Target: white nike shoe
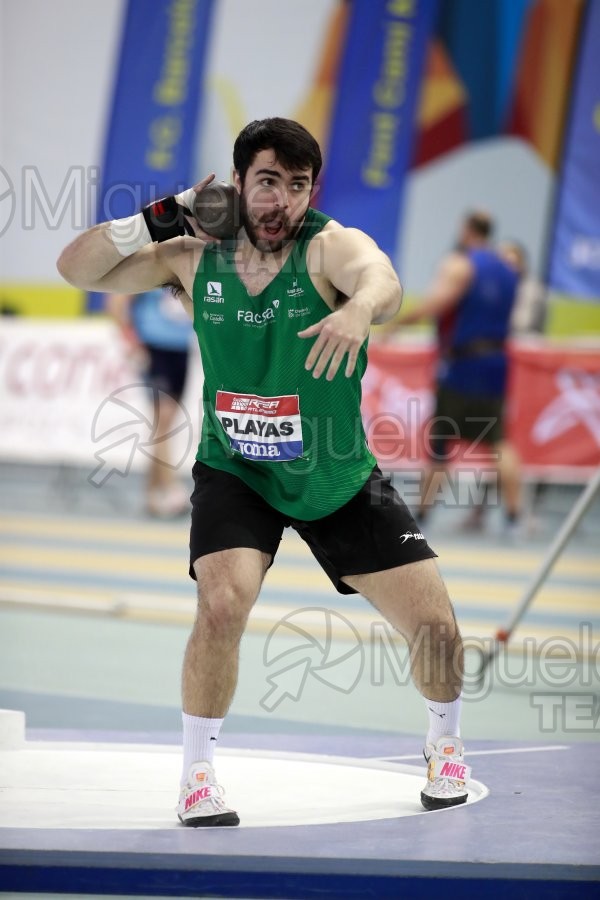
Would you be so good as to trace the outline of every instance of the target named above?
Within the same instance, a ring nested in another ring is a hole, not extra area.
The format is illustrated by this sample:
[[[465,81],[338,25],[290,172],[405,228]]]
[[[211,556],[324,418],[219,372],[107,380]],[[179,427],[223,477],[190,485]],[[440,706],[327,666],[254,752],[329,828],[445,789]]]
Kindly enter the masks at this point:
[[[224,790],[217,782],[213,768],[209,762],[195,762],[190,769],[187,782],[182,788],[176,811],[182,824],[189,827],[232,826],[239,826],[239,818],[236,812],[226,807],[223,800]]]
[[[470,767],[464,764],[464,748],[460,739],[452,736],[443,736],[435,744],[427,744],[424,753],[425,759],[428,764],[427,783],[421,794],[421,801],[424,808],[429,811],[443,809],[465,803],[468,797],[467,786],[471,772]]]

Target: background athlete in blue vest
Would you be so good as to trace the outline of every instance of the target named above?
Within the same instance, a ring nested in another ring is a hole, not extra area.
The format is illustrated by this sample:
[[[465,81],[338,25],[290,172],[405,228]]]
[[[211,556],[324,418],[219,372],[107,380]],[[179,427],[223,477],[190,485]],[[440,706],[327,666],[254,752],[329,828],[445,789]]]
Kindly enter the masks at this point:
[[[169,435],[175,423],[187,377],[191,338],[193,334],[192,325],[181,304],[168,289],[160,288],[138,294],[109,294],[106,298],[106,309],[119,326],[134,363],[146,384],[155,391],[154,397],[157,435]],[[179,482],[176,463],[172,458],[172,444],[170,440],[158,441],[153,447],[153,453],[148,462],[145,507],[149,515],[161,518],[170,518],[189,513],[190,509],[189,495],[192,488]]]
[[[503,421],[508,369],[506,346],[518,283],[518,273],[490,245],[494,222],[486,212],[470,212],[463,221],[456,250],[443,259],[432,285],[419,307],[399,317],[396,324],[405,325],[427,318],[436,319],[439,347],[439,357],[434,415],[429,430],[428,448],[431,464],[425,474],[421,495],[419,517],[423,521],[438,496],[444,496],[444,472],[453,452],[452,443],[458,438],[470,442],[480,459],[482,444],[491,445],[492,452],[490,459],[497,469],[508,528],[516,524],[520,510],[520,466],[515,450],[505,438]]]

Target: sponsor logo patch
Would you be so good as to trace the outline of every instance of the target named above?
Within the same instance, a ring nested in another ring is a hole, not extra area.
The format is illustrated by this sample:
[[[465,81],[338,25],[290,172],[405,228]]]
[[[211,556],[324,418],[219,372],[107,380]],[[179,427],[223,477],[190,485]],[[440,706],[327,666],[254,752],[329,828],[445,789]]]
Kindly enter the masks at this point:
[[[203,787],[192,792],[185,800],[185,811],[187,811],[196,804],[208,798],[212,795],[212,787],[207,785],[208,786]]]
[[[403,534],[399,536],[403,544],[407,542],[411,538],[415,540],[425,540],[424,535],[419,532],[414,532],[408,531]]]
[[[250,310],[245,310],[241,309],[237,311],[237,321],[247,325],[258,326],[263,326],[271,322],[275,321],[275,310],[271,307],[269,307],[261,312],[257,312]]]
[[[280,305],[280,300],[275,298],[270,306],[261,311],[239,309],[237,312],[237,321],[246,325],[257,326],[261,327],[275,321],[276,319],[276,313]]]
[[[222,295],[222,282],[208,281],[206,290],[208,291],[204,297],[204,303],[215,303],[220,304],[224,303],[224,299]]]
[[[276,415],[280,404],[280,398],[272,399],[264,399],[259,397],[239,396],[235,396],[230,403],[233,411],[257,411],[267,415]]]
[[[304,293],[304,289],[298,286],[298,279],[294,278],[292,283],[292,287],[287,289],[286,293],[288,297],[293,298],[302,296]]]
[[[461,764],[449,762],[445,762],[440,771],[440,777],[446,777],[453,778],[464,781],[466,772],[466,766]]]
[[[215,413],[229,441],[232,450],[240,454],[247,459],[275,462],[292,460],[302,455],[303,446],[301,421],[298,395],[284,395],[277,397],[265,397],[221,391],[216,394]]]
[[[215,313],[204,310],[202,314],[202,317],[205,322],[213,324],[220,324],[224,322],[225,318],[224,313]]]

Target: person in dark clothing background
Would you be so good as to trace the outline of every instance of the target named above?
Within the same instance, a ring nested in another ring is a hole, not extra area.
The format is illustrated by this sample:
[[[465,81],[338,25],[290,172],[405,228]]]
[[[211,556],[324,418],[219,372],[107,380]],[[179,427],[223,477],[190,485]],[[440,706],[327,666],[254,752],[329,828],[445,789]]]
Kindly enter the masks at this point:
[[[447,464],[452,457],[451,441],[458,439],[492,445],[492,457],[499,479],[507,524],[510,530],[516,525],[520,511],[521,482],[519,461],[515,450],[505,437],[503,424],[508,365],[506,347],[519,276],[492,248],[493,221],[485,211],[472,211],[463,220],[456,249],[443,259],[430,288],[419,306],[399,316],[395,321],[395,326],[404,326],[430,317],[436,322],[439,348],[435,409],[429,429],[428,447],[430,462],[424,476],[418,514],[421,521],[426,518],[440,491]]]

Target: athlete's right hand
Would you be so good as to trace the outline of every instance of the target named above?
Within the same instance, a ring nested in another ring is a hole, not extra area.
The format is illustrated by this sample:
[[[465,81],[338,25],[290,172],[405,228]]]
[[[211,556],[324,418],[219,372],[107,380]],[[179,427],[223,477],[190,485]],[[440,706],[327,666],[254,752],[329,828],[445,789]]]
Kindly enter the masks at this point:
[[[194,214],[194,207],[196,195],[215,179],[215,173],[211,173],[192,187],[175,196],[175,200],[185,209],[184,215],[186,223],[189,228],[188,234],[207,242],[212,243],[220,241],[203,230],[200,225]]]
[[[216,177],[212,173],[194,186],[176,195],[172,195],[161,198],[149,204],[142,209],[141,214],[146,227],[146,238],[153,242],[160,243],[185,235],[198,238],[206,242],[215,240],[202,229],[195,216],[194,209],[197,194]],[[123,220],[118,220],[116,225],[118,242]],[[140,236],[143,243],[144,232]]]
[[[216,240],[203,230],[195,218],[193,211],[197,192],[215,180],[212,173],[176,196],[169,196],[150,204],[137,213],[94,226],[75,238],[62,252],[57,262],[58,271],[66,281],[81,289],[105,292],[129,293],[149,289],[166,282],[173,273],[160,254],[145,253],[142,271],[138,273],[137,266],[132,271],[122,266],[122,262],[153,243],[162,243],[173,238],[187,235],[210,244]],[[114,279],[106,277],[115,272]]]

